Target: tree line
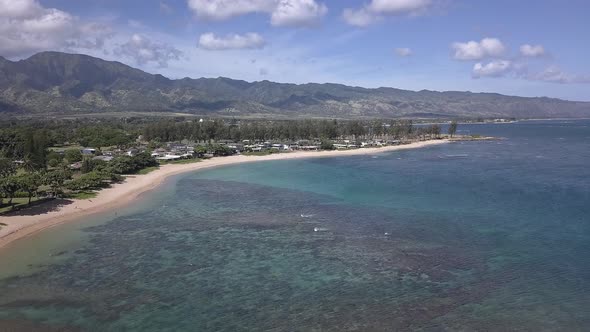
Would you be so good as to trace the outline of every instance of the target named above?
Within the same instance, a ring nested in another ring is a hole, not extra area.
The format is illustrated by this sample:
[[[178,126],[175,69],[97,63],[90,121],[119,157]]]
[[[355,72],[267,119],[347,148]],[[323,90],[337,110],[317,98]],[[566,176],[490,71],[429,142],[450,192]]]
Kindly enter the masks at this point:
[[[37,197],[41,192],[48,197],[62,197],[65,190],[78,191],[100,189],[122,180],[122,174],[133,174],[144,168],[158,165],[156,161],[149,153],[144,152],[133,156],[119,156],[109,163],[88,158],[83,159],[80,174],[74,177],[74,173],[67,164],[51,169],[44,168],[19,171],[13,160],[6,158],[0,158],[0,206],[4,205],[4,199],[8,199],[8,205],[12,206],[13,198],[27,196],[29,205],[33,197]]]
[[[360,138],[367,137],[372,138],[386,136],[399,139],[413,137],[421,130],[414,127],[411,120],[391,120],[387,121],[379,120],[316,120],[312,119],[300,120],[276,120],[272,121],[254,120],[230,120],[214,119],[201,121],[181,121],[165,120],[147,124],[142,132],[145,140],[168,141],[179,141],[185,139],[196,141],[210,141],[229,140],[233,141],[248,140],[262,141],[267,140],[335,139],[342,138]]]
[[[111,146],[124,147],[132,145],[144,126],[145,121],[141,119],[107,119],[103,120],[91,119],[84,119],[80,120],[46,120],[42,121],[36,120],[8,121],[0,122],[0,157],[22,160],[26,157],[32,158],[33,163],[40,164],[46,156],[46,148],[54,146],[61,146],[75,143],[81,146],[92,147],[92,146],[101,147]]]
[[[163,142],[189,140],[208,143],[207,147],[199,147],[198,153],[212,152],[216,155],[229,155],[232,151],[218,142],[225,140],[238,141],[244,140],[259,141],[278,140],[282,141],[311,140],[321,141],[322,148],[327,149],[333,147],[331,141],[339,139],[372,139],[376,138],[399,139],[433,138],[441,136],[441,127],[437,125],[414,125],[413,120],[331,120],[321,119],[285,120],[189,119],[179,117],[171,119],[144,118],[23,121],[16,122],[0,121],[0,194],[11,202],[15,195],[26,195],[30,199],[38,195],[40,190],[50,197],[59,196],[66,190],[83,190],[102,187],[121,180],[121,174],[135,173],[141,169],[157,165],[155,159],[148,153],[142,153],[133,157],[119,156],[110,162],[85,158],[78,147],[66,148],[73,145],[99,148],[113,146],[122,149],[135,146],[137,137],[143,134],[143,140],[149,142],[151,147],[161,146]],[[81,162],[80,174],[71,172],[70,164]],[[447,132],[452,136],[456,133],[458,123],[452,122]],[[62,154],[49,147],[65,146],[66,150]]]

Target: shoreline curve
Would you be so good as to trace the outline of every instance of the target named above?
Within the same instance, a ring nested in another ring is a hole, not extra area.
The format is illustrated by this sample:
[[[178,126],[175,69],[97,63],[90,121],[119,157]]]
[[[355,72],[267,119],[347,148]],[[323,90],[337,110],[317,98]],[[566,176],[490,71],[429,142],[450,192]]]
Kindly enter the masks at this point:
[[[351,150],[319,151],[307,152],[300,151],[259,156],[250,156],[238,155],[223,157],[216,157],[199,162],[187,164],[167,164],[154,171],[144,175],[136,175],[126,176],[124,181],[113,186],[99,191],[97,197],[90,199],[76,200],[71,204],[59,207],[57,210],[37,215],[1,216],[0,223],[6,224],[0,228],[0,250],[4,250],[13,242],[40,232],[57,225],[124,206],[134,201],[142,194],[158,187],[169,177],[184,173],[223,166],[245,163],[278,160],[302,159],[326,157],[334,157],[375,154],[395,151],[420,148],[452,142],[448,139],[415,142],[404,145],[389,146],[378,148],[362,148]]]

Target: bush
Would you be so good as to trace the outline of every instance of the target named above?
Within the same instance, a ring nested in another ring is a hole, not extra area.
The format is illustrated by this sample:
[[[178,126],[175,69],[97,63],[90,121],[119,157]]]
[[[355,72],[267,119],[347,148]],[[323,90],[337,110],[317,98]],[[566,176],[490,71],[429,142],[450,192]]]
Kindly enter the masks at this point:
[[[98,160],[87,158],[86,157],[83,161],[81,171],[83,173],[87,173],[104,168],[106,166],[106,162],[102,160]]]
[[[101,188],[107,186],[106,180],[102,175],[96,172],[89,172],[76,179],[71,181],[66,184],[66,188],[73,190],[81,190],[96,189]]]
[[[144,152],[145,153],[140,153],[132,157],[127,156],[123,156],[116,158],[111,162],[111,166],[114,173],[121,174],[132,174],[144,168],[156,166],[158,165],[157,161],[148,153]]]
[[[236,152],[234,150],[230,148],[225,145],[217,144],[212,144],[208,146],[208,152],[209,152],[216,156],[227,156],[232,155]]]
[[[26,192],[19,191],[15,193],[14,193],[13,197],[16,198],[28,198],[29,196],[30,195]]]
[[[42,179],[43,184],[47,185],[51,187],[51,191],[54,196],[61,194],[62,190],[61,190],[65,182],[66,181],[71,178],[72,174],[70,170],[61,170],[57,169],[59,170],[54,170],[43,174]]]
[[[332,142],[333,141],[327,140],[322,140],[321,143],[320,148],[323,150],[334,150],[335,148]]]
[[[83,156],[80,150],[78,149],[68,149],[67,151],[66,149],[64,156],[66,160],[70,163],[78,162],[82,160]]]

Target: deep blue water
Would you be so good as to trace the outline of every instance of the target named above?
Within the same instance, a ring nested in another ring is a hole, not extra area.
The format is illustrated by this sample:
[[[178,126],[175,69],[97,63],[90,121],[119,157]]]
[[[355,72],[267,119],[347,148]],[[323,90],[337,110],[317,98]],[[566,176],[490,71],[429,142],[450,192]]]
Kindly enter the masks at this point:
[[[459,126],[460,131],[505,138],[497,141],[462,142],[415,150],[364,156],[267,162],[232,166],[177,177],[132,208],[83,222],[75,231],[66,225],[36,237],[7,253],[15,260],[32,264],[6,272],[0,282],[0,326],[78,329],[96,331],[284,331],[409,330],[432,331],[479,330],[586,331],[590,326],[590,121],[529,121],[512,124]],[[35,247],[36,261],[23,253]]]

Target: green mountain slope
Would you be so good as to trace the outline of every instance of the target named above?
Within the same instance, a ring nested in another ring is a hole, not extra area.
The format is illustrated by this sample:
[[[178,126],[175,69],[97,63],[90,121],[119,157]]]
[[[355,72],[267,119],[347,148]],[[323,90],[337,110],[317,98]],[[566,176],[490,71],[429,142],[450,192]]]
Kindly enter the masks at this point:
[[[337,84],[286,84],[264,81],[251,83],[227,78],[209,78],[172,80],[160,75],[153,75],[123,64],[83,55],[54,52],[42,52],[20,61],[10,61],[0,57],[0,112],[19,115],[34,114],[82,114],[104,112],[178,112],[205,115],[265,117],[328,117],[333,118],[376,117],[495,117],[541,118],[562,117],[590,117],[590,102],[573,102],[549,98],[526,98],[487,93],[420,91],[416,92],[391,88],[368,89]]]

